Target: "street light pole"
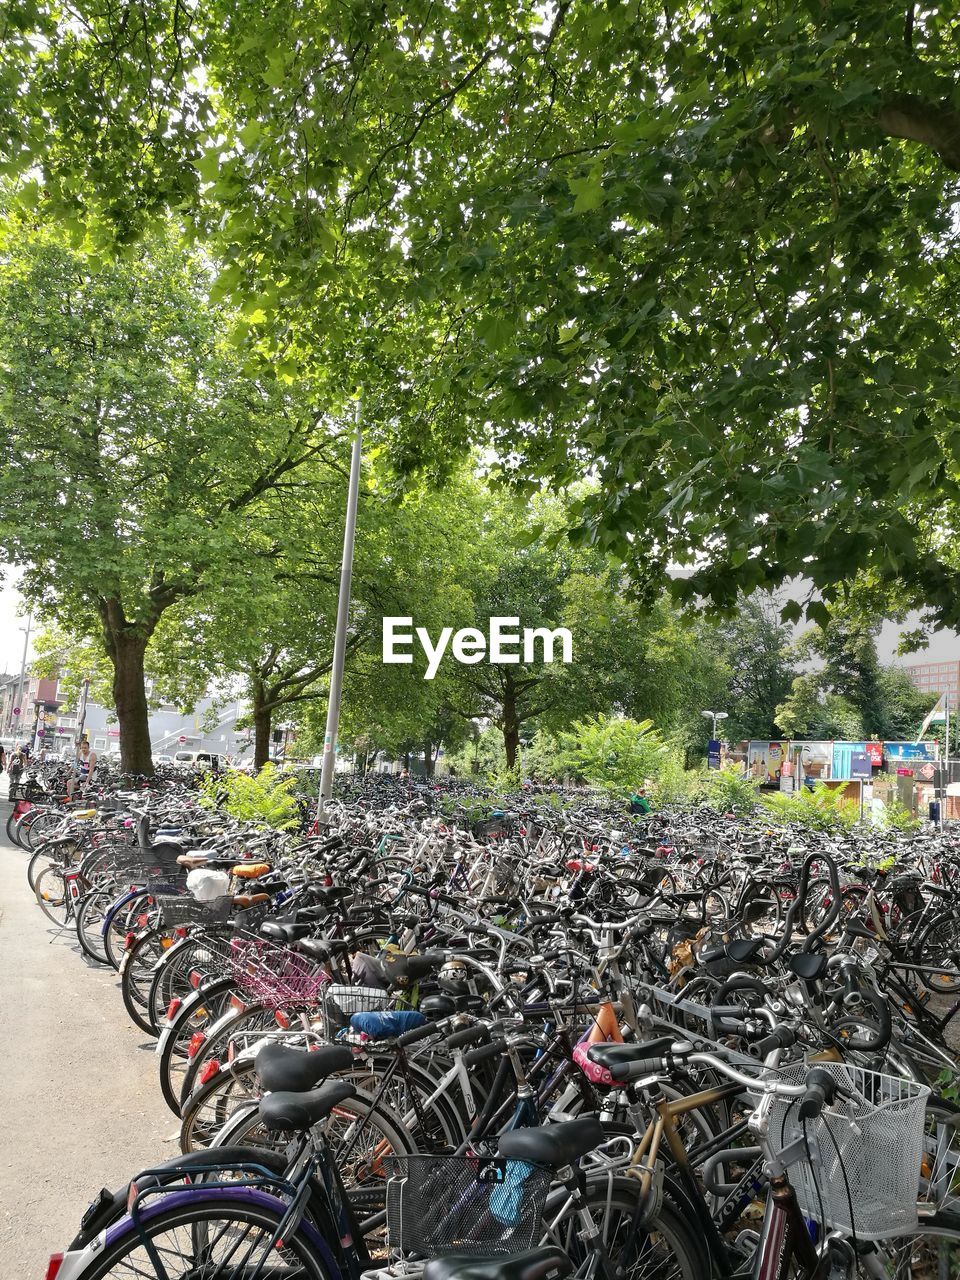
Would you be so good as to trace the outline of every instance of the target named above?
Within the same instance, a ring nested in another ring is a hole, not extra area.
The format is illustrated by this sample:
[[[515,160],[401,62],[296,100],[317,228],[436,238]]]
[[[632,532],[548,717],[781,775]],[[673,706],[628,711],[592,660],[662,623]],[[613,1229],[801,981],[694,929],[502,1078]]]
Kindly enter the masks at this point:
[[[352,569],[362,450],[361,405],[359,399],[356,406],[355,427],[348,492],[336,628],[322,761],[320,787],[318,802],[318,818],[322,817],[326,804],[332,796],[336,754],[336,749],[349,616]]]
[[[711,737],[712,741],[717,739],[717,721],[728,718],[728,713],[720,711],[710,710],[704,710],[700,713],[704,716],[711,718],[712,722]]]
[[[32,609],[28,614],[25,630],[25,637],[15,707],[19,709],[18,728],[22,728],[23,720],[23,710],[22,706],[24,687],[25,672],[32,621]],[[13,716],[11,707],[11,728]]]

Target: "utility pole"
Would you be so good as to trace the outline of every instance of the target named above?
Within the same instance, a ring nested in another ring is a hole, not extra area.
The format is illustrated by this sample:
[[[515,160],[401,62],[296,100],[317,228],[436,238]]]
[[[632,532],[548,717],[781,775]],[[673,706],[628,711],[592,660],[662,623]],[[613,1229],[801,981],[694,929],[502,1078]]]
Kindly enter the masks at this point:
[[[339,719],[348,628],[354,544],[362,454],[361,402],[357,400],[355,426],[348,491],[336,628],[322,761],[320,787],[318,802],[318,819],[322,817],[326,804],[332,796]]]
[[[22,730],[23,720],[23,708],[22,703],[23,699],[25,674],[32,620],[32,609],[28,614],[26,627],[22,628],[25,632],[25,637],[16,698],[14,707],[19,709],[18,728]],[[11,725],[13,718],[13,708],[11,708]]]

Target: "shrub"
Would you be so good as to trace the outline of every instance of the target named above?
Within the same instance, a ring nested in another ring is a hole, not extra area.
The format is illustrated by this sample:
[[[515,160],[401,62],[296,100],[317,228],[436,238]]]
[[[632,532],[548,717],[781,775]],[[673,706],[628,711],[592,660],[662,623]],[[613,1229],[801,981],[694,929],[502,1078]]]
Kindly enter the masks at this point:
[[[587,782],[613,794],[626,798],[659,776],[668,753],[651,720],[640,721],[599,715],[591,719],[574,722],[571,732],[560,734],[561,763]]]
[[[850,828],[858,821],[859,811],[856,803],[846,798],[841,790],[832,788],[818,781],[812,791],[805,787],[794,793],[776,793],[763,795],[761,802],[772,818],[785,823],[794,823],[810,830],[823,831],[833,831]]]
[[[704,788],[704,773],[698,770],[689,770],[685,768],[679,753],[665,751],[661,760],[659,774],[653,789],[653,800],[659,806],[679,806],[695,804],[702,800]]]
[[[885,804],[879,815],[879,825],[885,830],[892,830],[906,832],[915,831],[921,828],[922,824],[899,799],[895,798]]]
[[[201,802],[210,808],[221,807],[238,821],[287,830],[295,828],[299,821],[298,805],[293,793],[296,782],[296,774],[282,774],[271,762],[262,767],[258,774],[252,776],[238,771],[230,771],[218,777],[211,775],[205,778],[201,787]]]
[[[722,813],[733,813],[739,816],[751,813],[757,806],[759,798],[759,782],[737,766],[733,765],[721,769],[708,771],[702,782],[702,791],[705,802],[713,809]]]

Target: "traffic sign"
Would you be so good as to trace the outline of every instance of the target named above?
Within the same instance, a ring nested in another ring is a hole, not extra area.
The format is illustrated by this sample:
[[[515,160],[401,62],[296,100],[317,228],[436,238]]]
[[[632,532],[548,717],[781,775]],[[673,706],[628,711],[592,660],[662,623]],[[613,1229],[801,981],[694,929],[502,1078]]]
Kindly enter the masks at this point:
[[[187,739],[185,735],[180,735],[178,738],[178,742],[181,744],[186,743]]]
[[[20,707],[14,707],[12,714],[15,716],[20,716],[21,712]]]

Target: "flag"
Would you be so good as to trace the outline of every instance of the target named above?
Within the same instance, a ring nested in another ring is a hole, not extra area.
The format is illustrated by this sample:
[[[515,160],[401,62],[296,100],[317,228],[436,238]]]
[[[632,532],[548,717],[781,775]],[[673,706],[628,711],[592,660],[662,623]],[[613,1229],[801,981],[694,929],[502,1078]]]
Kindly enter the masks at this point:
[[[946,694],[942,694],[933,708],[924,721],[922,725],[915,743],[919,743],[932,722],[937,721],[944,722],[946,719]]]

